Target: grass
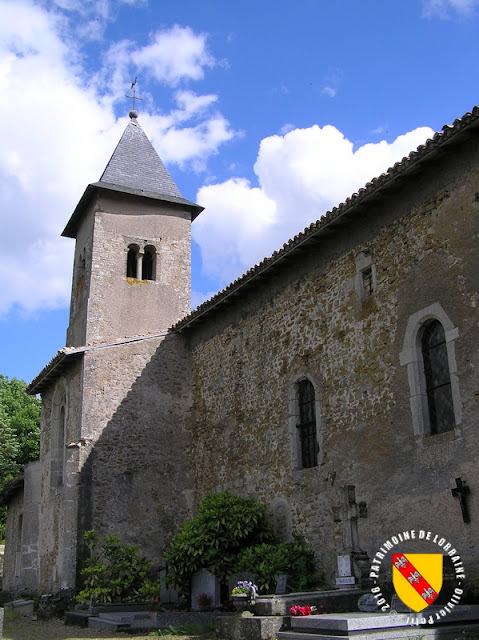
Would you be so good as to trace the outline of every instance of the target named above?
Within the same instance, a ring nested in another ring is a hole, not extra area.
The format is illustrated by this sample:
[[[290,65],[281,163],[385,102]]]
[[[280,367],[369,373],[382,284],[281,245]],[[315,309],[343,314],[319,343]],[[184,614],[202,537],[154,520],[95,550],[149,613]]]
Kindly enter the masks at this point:
[[[162,637],[164,640],[178,638],[182,640],[215,640],[214,625],[196,624],[167,628],[156,632],[120,632],[104,631],[64,625],[62,620],[54,619],[46,621],[40,620],[36,621],[12,611],[5,611],[3,634],[3,640],[101,640],[105,639],[114,640],[149,640],[153,637]]]
[[[203,637],[214,636],[215,630],[215,621],[210,621],[208,622],[176,626],[170,626],[166,628],[150,632],[149,637]]]

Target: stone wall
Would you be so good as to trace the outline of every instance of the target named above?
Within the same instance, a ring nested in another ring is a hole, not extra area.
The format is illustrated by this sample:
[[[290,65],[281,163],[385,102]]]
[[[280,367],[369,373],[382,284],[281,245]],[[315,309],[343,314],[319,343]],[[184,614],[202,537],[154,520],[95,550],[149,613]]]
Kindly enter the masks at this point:
[[[39,542],[40,568],[38,589],[40,594],[56,592],[63,588],[71,588],[75,583],[75,569],[77,538],[78,479],[81,445],[81,419],[82,361],[81,357],[72,363],[49,389],[42,394],[42,412],[40,449],[41,471],[41,514],[39,532]],[[60,414],[63,402],[65,409],[65,421],[62,425]]]
[[[350,223],[317,245],[317,249],[288,262],[283,272],[248,293],[210,321],[192,330],[195,470],[199,497],[209,491],[228,490],[257,497],[270,506],[273,519],[275,502],[288,505],[292,529],[305,535],[330,581],[334,577],[337,553],[344,547],[343,528],[337,517],[344,505],[344,486],[354,485],[357,501],[366,502],[367,517],[358,520],[360,546],[372,556],[387,537],[409,528],[435,530],[461,549],[471,577],[479,578],[478,539],[474,526],[463,523],[458,501],[450,495],[456,476],[474,482],[479,451],[476,434],[478,379],[477,271],[479,248],[478,154],[472,145],[456,162],[439,163],[412,185],[361,210]],[[429,438],[413,433],[407,368],[400,363],[409,316],[433,304],[440,305],[458,332],[455,352],[460,391],[460,411],[455,431]],[[294,403],[294,382],[307,376],[316,387],[320,447],[319,466],[309,469],[298,469]],[[375,291],[369,298],[361,291],[359,268],[368,260],[372,263]],[[470,511],[478,514],[479,496],[471,491]]]
[[[126,542],[135,544],[156,564],[161,564],[161,556],[166,543],[182,522],[190,516],[193,504],[191,475],[190,364],[189,355],[180,336],[168,335],[163,338],[154,338],[85,353],[84,372],[84,395],[82,411],[82,436],[87,444],[82,450],[78,536],[80,542],[84,530],[95,528],[99,534],[114,533]]]

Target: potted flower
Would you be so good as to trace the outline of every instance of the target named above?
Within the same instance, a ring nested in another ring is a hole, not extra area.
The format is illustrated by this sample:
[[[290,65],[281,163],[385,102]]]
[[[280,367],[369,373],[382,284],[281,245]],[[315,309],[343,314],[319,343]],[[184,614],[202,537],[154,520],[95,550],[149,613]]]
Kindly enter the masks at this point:
[[[254,604],[258,587],[250,581],[238,581],[232,592],[232,598],[235,608],[239,611],[244,611],[248,609],[250,605]]]

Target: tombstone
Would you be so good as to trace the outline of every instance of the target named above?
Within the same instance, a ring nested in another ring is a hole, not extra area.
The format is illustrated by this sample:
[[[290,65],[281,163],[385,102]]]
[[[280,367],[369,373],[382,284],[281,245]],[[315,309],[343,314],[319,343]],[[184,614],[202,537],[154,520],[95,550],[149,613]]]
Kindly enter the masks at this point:
[[[0,608],[0,640],[3,636],[3,625],[4,609],[2,608]]]
[[[336,586],[340,587],[349,587],[355,585],[356,580],[352,573],[351,556],[350,554],[346,554],[342,555],[338,555],[337,560],[338,572],[338,576],[336,580]]]
[[[176,591],[167,587],[166,582],[166,578],[167,570],[160,570],[160,603],[167,603],[169,604],[173,603],[177,603],[178,599],[178,595]]]
[[[287,580],[288,576],[285,574],[279,574],[278,577],[277,583],[276,585],[275,594],[279,595],[283,595],[286,593],[287,585]]]
[[[274,532],[277,536],[287,541],[292,541],[291,526],[291,517],[289,505],[283,500],[277,500],[273,508]]]
[[[365,502],[357,503],[355,492],[355,486],[348,485],[343,488],[343,501],[341,521],[343,525],[343,544],[344,550],[343,554],[338,556],[338,577],[336,580],[336,586],[345,588],[355,586],[365,586],[369,584],[369,574],[370,562],[366,552],[362,551],[359,544],[358,518],[367,517],[367,506]],[[349,565],[347,563],[346,557],[348,557]],[[347,571],[349,575],[345,575]]]
[[[380,606],[377,601],[377,600],[372,593],[366,593],[361,596],[358,600],[358,607],[359,611],[366,612],[375,612],[380,610]]]
[[[220,604],[220,584],[214,575],[205,569],[202,569],[194,574],[193,574],[191,582],[191,609],[195,611],[200,610],[200,604],[203,604],[209,597],[210,606],[213,607]]]

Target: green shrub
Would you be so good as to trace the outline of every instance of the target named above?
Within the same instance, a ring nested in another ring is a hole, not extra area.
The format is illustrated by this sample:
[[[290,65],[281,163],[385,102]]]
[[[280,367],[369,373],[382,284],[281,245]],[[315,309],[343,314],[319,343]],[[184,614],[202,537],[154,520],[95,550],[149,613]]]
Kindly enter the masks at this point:
[[[313,580],[317,579],[314,569],[313,555],[300,537],[295,537],[294,542],[288,543],[276,537],[266,519],[266,507],[253,499],[240,497],[226,492],[207,495],[198,507],[198,516],[183,524],[180,532],[174,536],[164,558],[168,567],[167,584],[179,593],[188,593],[192,574],[203,568],[209,570],[224,585],[232,574],[242,571],[251,571],[259,575],[258,585],[261,593],[271,591],[275,586],[279,573],[287,573],[289,590],[304,589]]]
[[[188,593],[191,576],[197,571],[204,568],[216,575],[220,582],[225,583],[229,575],[235,572],[239,555],[243,549],[260,542],[273,540],[272,530],[265,517],[266,507],[253,499],[240,497],[226,493],[208,494],[199,505],[197,517],[183,524],[180,532],[173,537],[169,549],[163,556],[168,567],[167,584],[179,593]]]
[[[160,592],[160,584],[150,578],[151,562],[138,554],[138,546],[125,544],[116,536],[112,534],[100,538],[94,530],[84,532],[85,545],[91,550],[95,549],[96,553],[86,560],[84,568],[81,572],[84,587],[75,599],[80,603],[89,603],[91,596],[96,596],[98,602],[124,602],[142,599],[147,600],[155,598]]]
[[[257,574],[257,583],[260,592],[266,593],[274,590],[279,574],[288,574],[288,580],[287,584],[289,592],[303,591],[316,587],[320,581],[320,577],[315,571],[313,552],[307,547],[302,537],[295,534],[294,541],[289,543],[283,540],[277,540],[271,543],[264,543],[247,548],[243,550],[238,562],[237,571],[253,572]]]

